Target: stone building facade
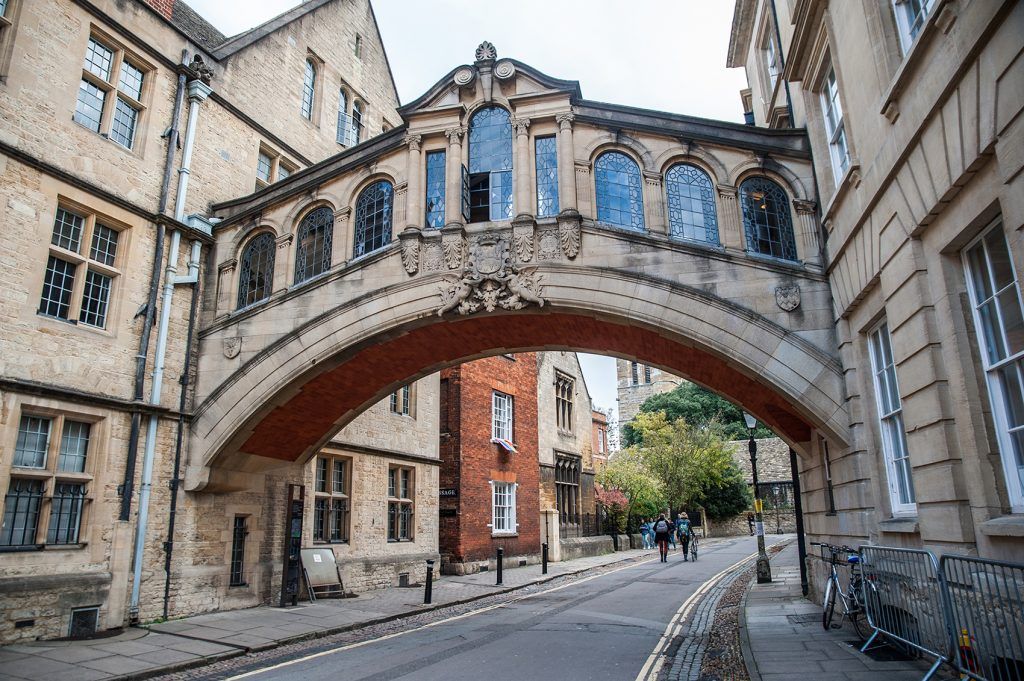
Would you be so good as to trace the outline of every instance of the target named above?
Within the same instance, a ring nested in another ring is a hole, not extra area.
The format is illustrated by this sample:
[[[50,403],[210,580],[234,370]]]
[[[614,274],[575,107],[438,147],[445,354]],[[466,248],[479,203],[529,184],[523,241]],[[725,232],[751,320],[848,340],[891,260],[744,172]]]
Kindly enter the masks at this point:
[[[684,379],[638,361],[621,359],[616,360],[618,423],[620,429],[635,418],[644,402],[654,395],[669,392],[679,386]]]
[[[1024,262],[1024,155],[1024,57],[1024,4],[1010,0],[966,3],[952,0],[846,2],[738,0],[733,21],[727,65],[745,68],[749,86],[741,95],[747,115],[756,126],[806,128],[812,148],[827,272],[832,290],[835,337],[843,365],[850,437],[848,447],[821,437],[800,463],[808,534],[851,544],[871,542],[1024,561],[1024,452],[1019,435],[1024,387],[1019,377],[1022,355],[1020,279]]]
[[[467,574],[494,567],[497,548],[503,549],[504,559],[513,564],[538,561],[541,542],[539,504],[540,482],[538,462],[538,354],[519,353],[512,355],[499,355],[466,363],[441,372],[440,499],[439,547],[442,574]]]
[[[201,342],[193,334],[200,303],[209,293],[201,275],[212,239],[209,222],[191,215],[206,214],[211,203],[253,192],[355,144],[354,104],[362,109],[358,136],[364,140],[398,122],[396,94],[370,5],[364,0],[312,0],[238,37],[223,36],[181,1],[8,0],[0,27],[0,210],[5,236],[0,272],[4,293],[0,305],[0,488],[4,497],[4,521],[0,541],[0,641],[67,635],[71,626],[104,629],[133,621],[270,602],[279,590],[286,484],[304,481],[300,468],[239,474],[225,494],[189,494],[182,490],[195,353]],[[248,517],[246,586],[230,585],[233,522]],[[148,495],[146,533],[139,534],[139,509]],[[342,91],[348,108],[338,109]],[[223,346],[224,357],[238,348]]]

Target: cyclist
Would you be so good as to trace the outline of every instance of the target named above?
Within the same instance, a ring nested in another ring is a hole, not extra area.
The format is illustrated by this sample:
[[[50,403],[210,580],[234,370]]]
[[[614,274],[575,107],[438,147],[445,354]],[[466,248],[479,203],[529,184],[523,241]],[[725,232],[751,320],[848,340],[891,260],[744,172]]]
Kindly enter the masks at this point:
[[[686,512],[681,512],[675,524],[676,528],[676,533],[682,546],[684,561],[688,561],[689,549],[690,540],[693,532],[690,521]]]

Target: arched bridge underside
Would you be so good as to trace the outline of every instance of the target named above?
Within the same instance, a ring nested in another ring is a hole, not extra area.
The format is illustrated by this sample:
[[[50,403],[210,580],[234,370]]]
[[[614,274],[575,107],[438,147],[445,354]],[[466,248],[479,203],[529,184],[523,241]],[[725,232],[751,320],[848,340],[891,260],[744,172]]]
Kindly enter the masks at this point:
[[[801,268],[725,252],[690,247],[648,236],[583,226],[582,249],[517,267],[499,230],[460,235],[464,252],[451,269],[420,268],[419,256],[442,234],[403,234],[403,240],[254,306],[217,319],[201,333],[199,377],[186,483],[189,489],[232,489],[234,473],[260,470],[308,458],[348,421],[404,383],[460,362],[501,352],[569,349],[636,359],[690,379],[725,396],[760,418],[798,450],[804,450],[815,429],[838,444],[848,440],[842,372],[831,346],[831,309],[827,286],[820,274]]]

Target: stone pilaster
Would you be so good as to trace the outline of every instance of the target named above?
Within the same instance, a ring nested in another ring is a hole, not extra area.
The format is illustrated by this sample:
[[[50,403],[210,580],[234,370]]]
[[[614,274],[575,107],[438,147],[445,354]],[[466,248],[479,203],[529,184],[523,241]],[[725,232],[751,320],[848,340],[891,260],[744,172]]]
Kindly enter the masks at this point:
[[[815,213],[817,202],[795,198],[792,202],[798,218],[797,235],[798,243],[801,251],[800,256],[802,261],[808,264],[820,267],[822,263],[818,225]]]
[[[463,224],[461,196],[462,170],[462,140],[467,130],[464,126],[445,130],[448,141],[448,148],[446,154],[447,169],[446,174],[446,184],[445,219],[446,224]]]
[[[718,217],[719,237],[721,244],[728,249],[742,251],[744,247],[743,227],[738,202],[738,192],[737,187],[725,184],[717,184],[717,189],[721,211]]]
[[[332,246],[332,263],[341,264],[351,259],[354,247],[354,236],[350,221],[352,209],[346,206],[335,212],[334,236]]]
[[[272,294],[284,291],[291,283],[294,263],[290,257],[292,249],[291,247],[294,237],[293,232],[275,237],[276,250]]]
[[[556,121],[559,127],[557,139],[559,199],[559,207],[561,211],[577,209],[576,181],[574,175],[574,168],[575,164],[573,134],[572,126],[575,116],[571,113],[556,114]]]
[[[404,141],[408,147],[407,168],[407,200],[406,223],[408,227],[422,228],[423,220],[423,210],[422,205],[423,193],[420,182],[422,173],[421,164],[421,147],[422,137],[418,135],[406,135]]]
[[[662,178],[660,174],[648,171],[643,171],[644,183],[645,222],[648,232],[667,236],[668,228],[666,219],[665,202]]]
[[[588,162],[574,162],[576,198],[579,212],[585,217],[596,218],[596,212],[593,207],[591,197],[591,164]]]
[[[218,265],[217,291],[217,301],[216,316],[228,313],[233,309],[233,305],[237,288],[235,284],[235,273],[237,269],[238,261],[235,257]]]
[[[534,213],[530,202],[529,143],[529,131],[530,120],[517,118],[511,120],[515,136],[514,156],[515,178],[515,189],[514,193],[515,201],[513,213],[518,217],[531,217]]]

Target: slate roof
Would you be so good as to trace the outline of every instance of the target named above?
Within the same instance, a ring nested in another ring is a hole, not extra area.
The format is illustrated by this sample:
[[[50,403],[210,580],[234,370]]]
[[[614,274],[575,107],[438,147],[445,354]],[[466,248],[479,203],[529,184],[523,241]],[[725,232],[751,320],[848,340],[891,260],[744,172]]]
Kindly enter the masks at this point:
[[[182,0],[178,0],[174,3],[171,23],[195,42],[206,50],[211,52],[219,45],[225,42],[227,37],[201,16]]]

